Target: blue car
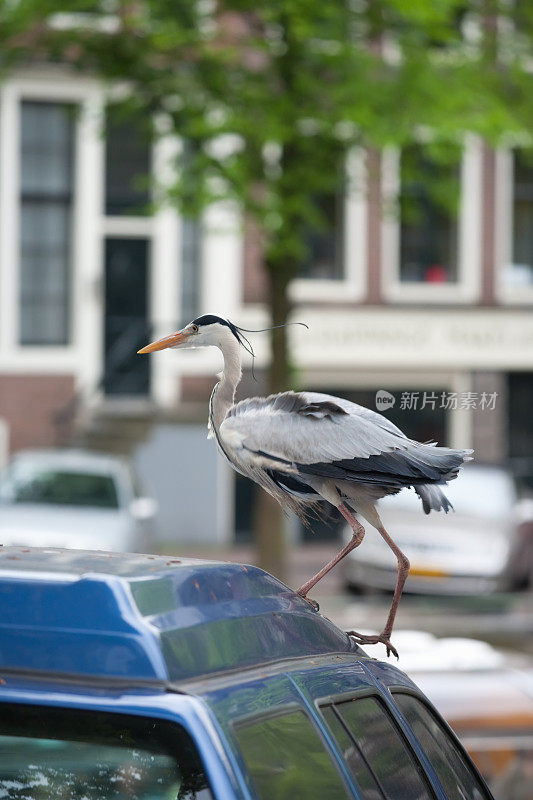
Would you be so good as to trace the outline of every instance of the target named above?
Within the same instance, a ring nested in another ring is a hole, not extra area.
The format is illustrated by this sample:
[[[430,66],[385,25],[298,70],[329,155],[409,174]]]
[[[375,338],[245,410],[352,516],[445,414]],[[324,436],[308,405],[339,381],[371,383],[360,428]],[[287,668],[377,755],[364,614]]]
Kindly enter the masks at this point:
[[[373,660],[340,630],[288,587],[260,569],[238,564],[164,557],[47,549],[5,548],[0,552],[0,794],[1,800],[342,800],[489,800],[491,794],[451,730],[411,680],[393,665]]]

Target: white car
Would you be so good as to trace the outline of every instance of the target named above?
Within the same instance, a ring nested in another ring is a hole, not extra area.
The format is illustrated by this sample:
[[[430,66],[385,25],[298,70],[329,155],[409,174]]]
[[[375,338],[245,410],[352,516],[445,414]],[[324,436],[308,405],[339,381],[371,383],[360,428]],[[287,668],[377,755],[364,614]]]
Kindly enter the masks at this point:
[[[118,457],[75,450],[23,451],[15,456],[0,478],[0,544],[122,551],[146,551],[152,533],[151,526],[157,505],[152,499],[138,496],[133,478],[126,461]]]
[[[413,490],[402,490],[398,495],[385,498],[379,502],[378,509],[385,527],[411,563],[410,574],[405,586],[405,592],[477,594],[511,587],[513,571],[512,561],[517,520],[517,501],[513,478],[504,468],[472,464],[462,469],[458,477],[444,490],[456,511],[424,514],[420,500]],[[366,535],[361,545],[343,560],[347,585],[355,589],[394,589],[398,565],[396,559],[379,534],[369,525],[365,525]],[[351,537],[351,529],[343,532],[347,542]]]

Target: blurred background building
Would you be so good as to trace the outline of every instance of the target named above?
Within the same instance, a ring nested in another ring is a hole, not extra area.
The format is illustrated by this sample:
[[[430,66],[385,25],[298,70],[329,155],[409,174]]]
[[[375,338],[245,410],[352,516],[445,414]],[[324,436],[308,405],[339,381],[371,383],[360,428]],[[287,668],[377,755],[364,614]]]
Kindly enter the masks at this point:
[[[219,313],[250,329],[267,326],[265,290],[256,233],[230,205],[213,206],[198,222],[183,218],[165,204],[151,213],[158,186],[171,180],[172,158],[179,143],[169,137],[150,145],[140,129],[106,111],[106,93],[99,82],[54,65],[35,66],[11,75],[0,88],[0,424],[0,459],[29,447],[76,445],[130,455],[139,475],[159,502],[158,526],[162,539],[223,544],[250,537],[251,487],[227,468],[206,438],[207,402],[220,364],[218,352],[178,353],[166,351],[151,358],[136,356],[138,347],[203,313]],[[473,136],[452,168],[457,178],[457,215],[440,207],[407,168],[413,163],[435,176],[444,167],[421,159],[416,143],[404,152],[354,152],[337,195],[316,198],[333,221],[332,233],[310,234],[310,259],[291,289],[295,318],[310,326],[291,330],[295,386],[331,392],[375,408],[379,389],[392,395],[379,409],[415,438],[475,449],[479,462],[509,463],[523,487],[533,486],[533,164],[518,148],[494,152]],[[248,356],[242,393],[261,393],[267,355],[265,334],[253,335],[258,383],[252,383]]]

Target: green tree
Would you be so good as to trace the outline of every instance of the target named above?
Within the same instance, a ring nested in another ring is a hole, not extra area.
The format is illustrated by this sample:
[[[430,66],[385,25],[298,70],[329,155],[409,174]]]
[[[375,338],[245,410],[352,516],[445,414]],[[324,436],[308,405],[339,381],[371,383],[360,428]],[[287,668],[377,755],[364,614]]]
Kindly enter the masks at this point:
[[[0,12],[0,67],[7,69],[22,59],[42,57],[66,61],[75,69],[88,70],[109,81],[126,81],[131,91],[125,103],[133,113],[165,115],[169,128],[190,143],[177,163],[179,178],[168,194],[187,214],[196,213],[215,200],[234,200],[261,233],[263,263],[268,280],[271,324],[282,325],[291,314],[288,285],[300,273],[307,256],[306,232],[329,224],[316,199],[349,184],[351,176],[345,174],[346,155],[352,148],[377,149],[408,144],[422,124],[451,152],[469,130],[495,144],[506,135],[532,129],[533,109],[530,72],[532,11],[526,3],[511,3],[506,0],[343,0],[329,4],[321,0],[212,0],[24,0],[4,4]],[[287,389],[290,383],[290,361],[285,327],[272,331],[268,387],[271,392]],[[271,511],[259,515],[263,532],[259,538],[261,563],[278,574],[283,573],[282,538]],[[62,26],[54,15],[62,13]]]

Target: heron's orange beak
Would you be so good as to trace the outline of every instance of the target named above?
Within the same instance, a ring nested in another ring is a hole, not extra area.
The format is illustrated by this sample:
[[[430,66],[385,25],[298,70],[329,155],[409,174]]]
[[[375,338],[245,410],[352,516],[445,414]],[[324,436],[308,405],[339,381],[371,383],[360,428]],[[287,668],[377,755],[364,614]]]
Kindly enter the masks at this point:
[[[144,354],[178,346],[186,342],[190,338],[189,334],[184,333],[184,331],[179,331],[179,332],[168,335],[149,344],[136,352],[139,354]]]

